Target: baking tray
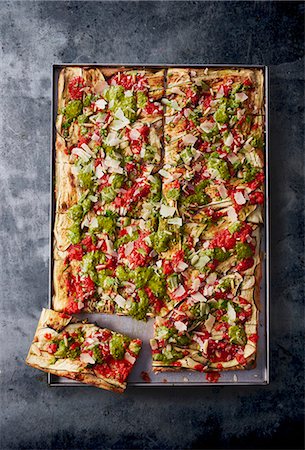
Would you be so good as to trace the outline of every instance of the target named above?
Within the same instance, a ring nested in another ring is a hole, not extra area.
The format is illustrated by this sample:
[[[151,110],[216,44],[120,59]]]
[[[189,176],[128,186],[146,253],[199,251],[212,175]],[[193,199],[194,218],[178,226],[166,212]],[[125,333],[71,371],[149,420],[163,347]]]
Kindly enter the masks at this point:
[[[260,306],[258,331],[259,337],[257,349],[256,367],[249,370],[223,371],[217,385],[269,385],[269,319],[270,273],[270,238],[269,234],[270,226],[269,182],[269,84],[268,67],[260,65],[222,64],[199,65],[191,64],[180,65],[170,64],[159,65],[149,64],[142,65],[136,64],[70,64],[53,64],[52,69],[52,102],[51,155],[51,191],[50,214],[50,253],[49,276],[49,307],[52,308],[53,264],[53,232],[55,212],[55,200],[54,196],[55,180],[55,147],[56,129],[55,125],[57,110],[57,88],[59,73],[61,69],[68,66],[87,67],[122,67],[140,69],[147,68],[156,69],[176,67],[213,68],[243,68],[262,69],[264,73],[265,111],[265,209],[261,248],[263,256],[262,263],[263,274],[260,289]],[[79,314],[79,318],[87,318],[101,326],[109,328],[126,334],[133,338],[140,338],[143,342],[141,354],[128,380],[128,386],[137,387],[180,387],[213,386],[213,384],[207,381],[204,373],[193,372],[189,371],[153,373],[152,368],[152,360],[149,340],[153,335],[153,318],[146,322],[140,322],[128,317],[103,314],[87,314]],[[53,386],[61,386],[88,387],[78,382],[48,374],[48,385]]]

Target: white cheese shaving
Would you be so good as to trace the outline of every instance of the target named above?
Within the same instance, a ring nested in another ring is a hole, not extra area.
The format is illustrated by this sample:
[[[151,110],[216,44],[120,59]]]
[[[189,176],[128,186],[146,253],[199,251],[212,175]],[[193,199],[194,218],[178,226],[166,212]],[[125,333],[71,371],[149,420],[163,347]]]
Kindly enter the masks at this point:
[[[227,211],[228,219],[229,217],[230,221],[234,222],[238,221],[238,216],[236,212],[234,207],[232,206],[230,206]]]
[[[126,300],[122,296],[118,294],[114,299],[114,300],[120,308],[124,308],[125,304],[126,304]]]
[[[175,321],[174,324],[176,328],[179,332],[182,332],[187,330],[187,325],[180,321]]]
[[[136,129],[132,129],[130,132],[130,137],[132,140],[136,140],[139,139],[139,138],[141,135],[139,131],[135,128]]]
[[[212,128],[213,129],[215,125],[216,124],[208,121],[206,121],[204,122],[200,125],[200,127],[203,131],[207,133],[211,132]]]
[[[206,329],[209,333],[211,332],[215,322],[215,317],[213,315],[209,314],[208,318],[205,322],[204,324]]]
[[[194,292],[199,291],[197,290],[201,287],[200,286],[201,283],[199,278],[196,278],[192,280],[192,284],[191,287]]]
[[[126,127],[130,122],[128,118],[126,118],[121,108],[118,108],[118,109],[115,114],[115,118],[113,122],[111,123],[111,127],[112,129],[117,131],[122,129]]]
[[[134,248],[134,241],[130,241],[132,242],[128,242],[125,246],[125,255],[126,257],[130,255],[132,252]]]
[[[178,272],[182,272],[186,269],[188,268],[188,264],[184,263],[186,262],[180,261],[177,265],[176,270],[174,271]]]
[[[214,272],[210,274],[209,275],[206,279],[206,283],[210,285],[212,285],[216,282],[217,278],[217,276],[216,272]]]
[[[177,298],[181,297],[185,292],[185,288],[180,284],[176,290],[174,291],[172,295]]]
[[[133,365],[135,362],[136,360],[137,359],[133,356],[128,352],[126,352],[124,356],[124,359],[129,362],[129,363]]]
[[[95,360],[89,353],[81,353],[80,357],[80,361],[86,364],[95,364],[96,361]]]
[[[167,218],[165,217],[170,217],[174,215],[176,209],[174,208],[176,207],[172,207],[162,204],[160,210],[160,214],[161,216]]]
[[[89,155],[81,148],[75,147],[72,151],[71,153],[78,156],[86,162],[88,162],[90,159],[90,155]]]
[[[98,179],[102,178],[104,176],[104,172],[102,166],[99,164],[100,165],[96,166],[95,171],[95,173]]]
[[[243,92],[239,93],[236,93],[235,95],[235,99],[240,102],[244,102],[247,98],[248,100],[248,96],[244,93]]]
[[[225,184],[220,184],[216,186],[218,187],[217,188],[220,195],[222,199],[224,199],[228,197],[227,190],[225,186],[223,185]]]
[[[95,133],[94,133],[91,138],[92,140],[96,142],[100,140],[100,137]]]
[[[115,146],[119,145],[121,141],[118,137],[118,134],[114,132],[110,132],[107,136],[106,140],[105,141],[106,145],[111,146]]]
[[[229,133],[227,137],[224,140],[224,144],[229,147],[232,145],[233,141],[233,137],[232,133]]]
[[[186,134],[188,135],[183,136],[182,140],[185,146],[186,145],[194,145],[196,143],[197,139],[196,137],[191,134]]]
[[[93,228],[97,228],[98,226],[98,221],[96,217],[94,217],[91,221],[90,223],[90,227]]]
[[[192,299],[196,302],[205,302],[207,301],[206,297],[199,292],[195,292],[197,293],[191,294]]]
[[[242,192],[238,191],[235,193],[234,194],[234,198],[236,202],[238,205],[242,205],[246,203],[246,200]]]
[[[235,323],[236,317],[236,313],[234,308],[230,302],[228,302],[228,308],[227,312],[228,318],[228,322],[231,326],[232,325]]]
[[[159,174],[165,178],[170,178],[168,179],[172,178],[172,175],[170,173],[163,169],[160,169],[159,172]]]
[[[99,109],[104,110],[107,104],[107,103],[104,99],[100,99],[95,102],[95,106]]]
[[[224,95],[224,88],[222,84],[218,91],[216,95],[216,98],[222,98]]]
[[[174,218],[168,219],[168,224],[175,225],[180,226],[178,227],[182,226],[182,218],[176,217]]]

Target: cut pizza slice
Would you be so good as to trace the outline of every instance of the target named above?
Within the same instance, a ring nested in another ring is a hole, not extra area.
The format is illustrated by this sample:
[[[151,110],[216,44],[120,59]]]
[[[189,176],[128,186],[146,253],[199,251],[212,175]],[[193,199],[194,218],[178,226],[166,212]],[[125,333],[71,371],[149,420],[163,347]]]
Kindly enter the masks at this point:
[[[61,377],[65,377],[104,389],[122,393],[126,389],[128,377],[139,355],[141,348],[141,341],[137,339],[132,339],[124,335],[84,322],[79,322],[71,316],[50,310],[43,309],[33,341],[25,362],[30,366]]]
[[[188,293],[188,297],[172,310],[166,318],[157,318],[155,324],[154,339],[150,340],[153,353],[153,363],[154,371],[189,369],[204,372],[216,370],[233,370],[253,367],[256,355],[257,329],[257,308],[253,299],[241,297],[246,291],[251,291],[251,281],[242,286],[244,282],[240,274],[233,274],[219,278],[217,274],[213,273],[205,280],[195,277]],[[252,296],[249,292],[248,297]]]

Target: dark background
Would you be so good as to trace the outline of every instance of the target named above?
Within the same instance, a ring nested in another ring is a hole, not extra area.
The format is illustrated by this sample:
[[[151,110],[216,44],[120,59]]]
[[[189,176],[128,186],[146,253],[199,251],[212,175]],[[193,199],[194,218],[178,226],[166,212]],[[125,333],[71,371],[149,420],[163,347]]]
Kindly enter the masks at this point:
[[[0,19],[2,48],[0,57],[1,77],[0,113],[1,117],[1,217],[0,221],[1,255],[0,285],[1,299],[1,449],[7,449],[75,449],[129,449],[134,448],[157,449],[207,448],[280,449],[303,448],[303,325],[304,185],[303,160],[304,4],[296,2],[45,2],[0,2]],[[51,64],[64,62],[133,63],[225,63],[264,64],[270,66],[270,154],[272,234],[271,301],[271,384],[265,387],[210,387],[199,389],[130,389],[122,396],[92,388],[48,388],[45,374],[25,366],[24,362],[41,309],[47,304],[48,290],[49,180],[50,152]]]

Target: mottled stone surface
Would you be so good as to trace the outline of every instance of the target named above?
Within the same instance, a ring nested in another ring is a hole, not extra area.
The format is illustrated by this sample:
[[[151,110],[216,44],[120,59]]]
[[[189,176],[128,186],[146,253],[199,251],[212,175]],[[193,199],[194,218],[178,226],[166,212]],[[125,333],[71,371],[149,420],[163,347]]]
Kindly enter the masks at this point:
[[[174,3],[162,2],[0,2],[0,19],[2,47],[0,60],[1,166],[1,251],[0,287],[1,291],[1,448],[47,449],[52,448],[103,449],[158,448],[303,448],[302,424],[303,416],[303,275],[304,176],[303,167],[303,97],[304,75],[303,64],[304,36],[303,25],[304,4],[296,2],[178,2]],[[272,231],[271,300],[271,385],[264,387],[210,387],[202,389],[129,389],[125,395],[121,396],[91,388],[48,388],[44,374],[25,366],[24,361],[42,307],[46,305],[48,292],[48,269],[50,132],[51,64],[56,62],[195,63],[228,63],[265,64],[270,66],[270,158]]]

